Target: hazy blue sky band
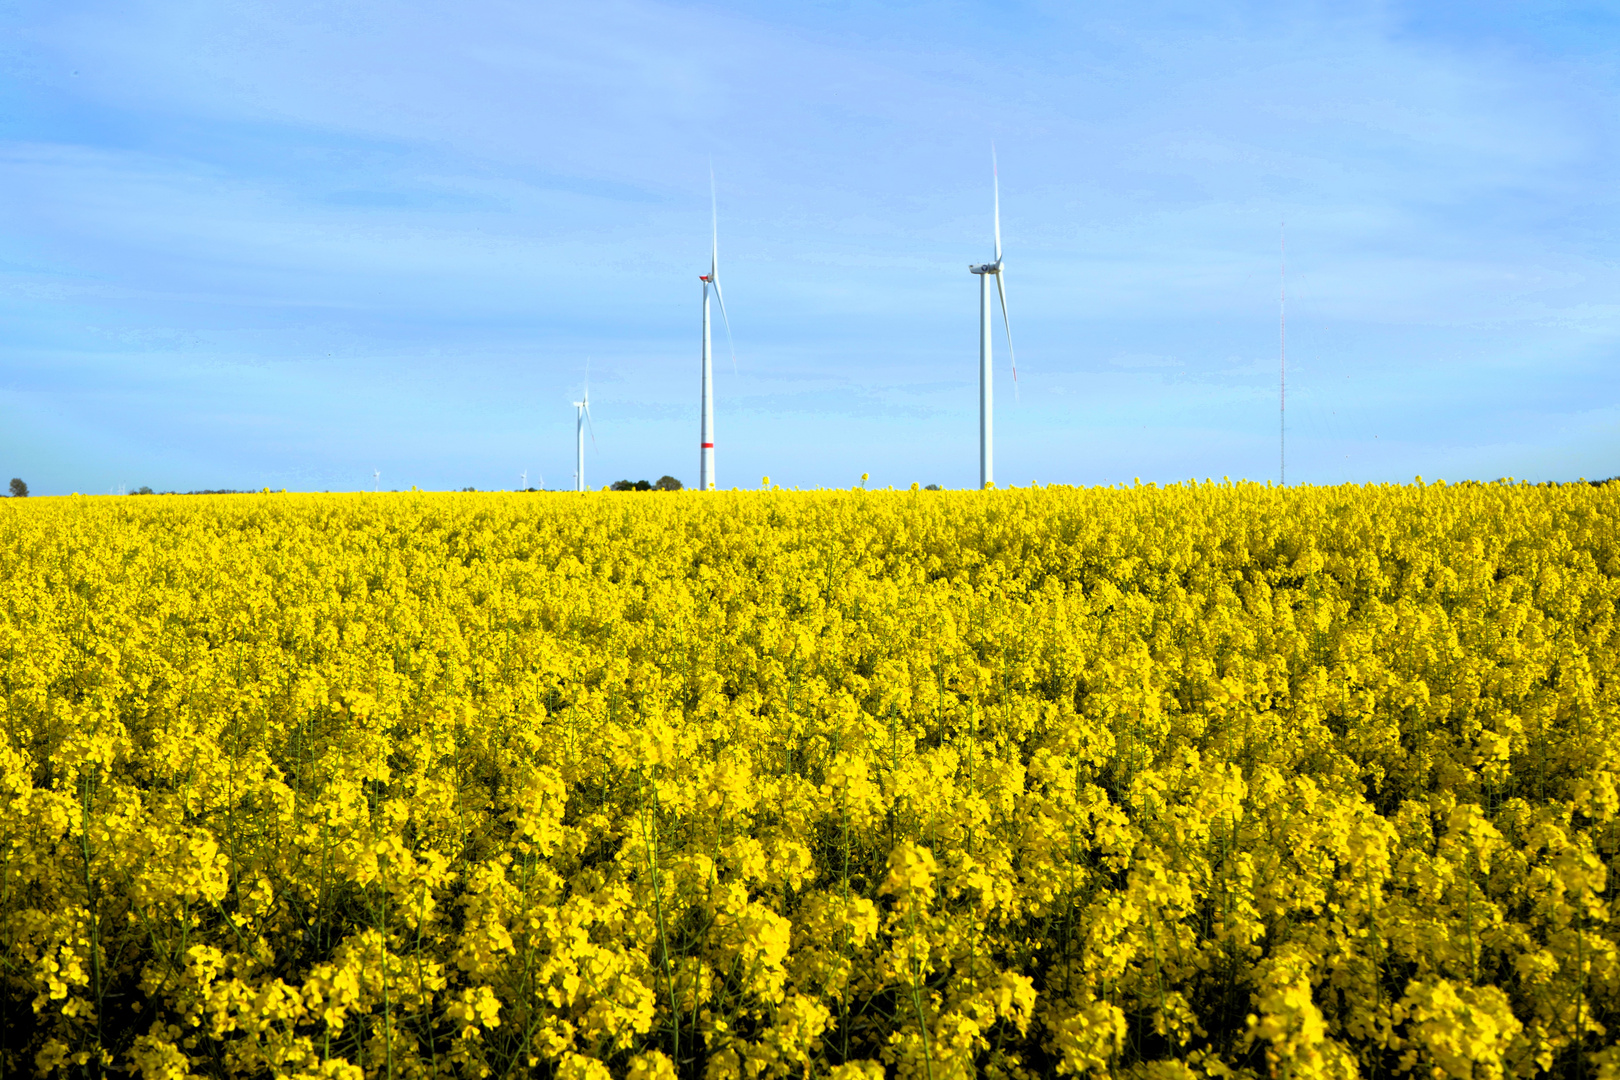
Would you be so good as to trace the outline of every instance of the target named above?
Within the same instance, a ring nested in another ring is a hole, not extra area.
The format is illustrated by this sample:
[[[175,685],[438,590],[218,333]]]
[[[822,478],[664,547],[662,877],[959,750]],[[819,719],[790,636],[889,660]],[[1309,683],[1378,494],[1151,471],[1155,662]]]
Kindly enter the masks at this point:
[[[719,181],[722,269],[738,353],[716,367],[717,470],[722,486],[797,485],[972,483],[977,468],[977,289],[967,265],[990,258],[989,144],[1000,153],[1008,291],[1021,377],[1016,393],[997,337],[997,478],[1008,483],[1277,476],[1279,225],[1288,220],[1290,481],[1619,475],[1616,5],[1330,5],[799,5],[19,2],[0,11],[0,469],[44,493],[129,487],[368,488],[375,468],[388,488],[572,483],[573,409],[589,359],[597,432],[587,479],[696,478],[699,280],[707,268],[709,164]]]

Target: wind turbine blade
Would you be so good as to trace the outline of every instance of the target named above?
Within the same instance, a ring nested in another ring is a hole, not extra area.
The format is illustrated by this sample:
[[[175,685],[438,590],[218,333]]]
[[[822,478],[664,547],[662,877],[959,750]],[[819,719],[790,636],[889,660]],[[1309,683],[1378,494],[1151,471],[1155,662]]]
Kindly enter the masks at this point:
[[[726,330],[729,348],[733,362],[734,375],[737,374],[737,365],[732,334],[718,279],[713,280],[716,296]]]
[[[1018,399],[1018,383],[1016,362],[1010,330],[1010,322],[1007,310],[1007,304],[1004,283],[1004,270],[996,274],[997,285],[1008,344],[1008,349],[1015,385],[1015,399]]]
[[[995,261],[999,264],[1002,258],[1002,252],[1001,233],[999,219],[999,176],[994,147],[992,144],[993,186],[994,200]]]
[[[585,378],[583,399],[580,404],[584,413],[588,431],[591,437],[593,446],[597,445],[594,434],[594,427],[591,416],[589,404],[589,374],[592,358],[588,357]]]
[[[729,350],[733,363],[733,373],[737,374],[737,364],[733,339],[718,277],[718,232],[717,199],[714,174],[711,161],[710,169],[711,189],[711,226],[712,230],[711,269],[708,280],[713,286],[726,330]]]

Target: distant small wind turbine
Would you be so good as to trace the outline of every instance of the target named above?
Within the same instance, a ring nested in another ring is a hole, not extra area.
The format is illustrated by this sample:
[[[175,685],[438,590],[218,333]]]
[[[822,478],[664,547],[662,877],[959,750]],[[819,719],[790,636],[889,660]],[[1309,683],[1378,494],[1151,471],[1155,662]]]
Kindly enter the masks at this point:
[[[380,492],[380,470],[374,469],[374,492]]]
[[[711,327],[709,292],[712,285],[725,324],[735,372],[735,351],[717,272],[717,203],[713,173],[711,168],[711,269],[708,275],[699,275],[703,282],[702,315],[702,370],[699,490],[711,490],[715,488]]]
[[[993,320],[988,281],[990,276],[995,275],[1007,338],[1016,392],[1017,372],[1007,311],[999,218],[999,177],[994,150],[992,146],[994,198],[994,228],[995,262],[970,267],[970,273],[980,276],[980,301],[980,486],[987,489],[993,482],[993,394],[991,361]]]
[[[583,399],[572,403],[576,409],[577,460],[576,469],[576,491],[585,492],[584,455],[585,435],[586,425],[590,424],[592,445],[595,446],[594,429],[589,408],[588,373],[587,367],[587,377],[584,389]]]
[[[527,481],[527,470],[525,469],[520,475],[520,490],[526,490],[528,486]]]

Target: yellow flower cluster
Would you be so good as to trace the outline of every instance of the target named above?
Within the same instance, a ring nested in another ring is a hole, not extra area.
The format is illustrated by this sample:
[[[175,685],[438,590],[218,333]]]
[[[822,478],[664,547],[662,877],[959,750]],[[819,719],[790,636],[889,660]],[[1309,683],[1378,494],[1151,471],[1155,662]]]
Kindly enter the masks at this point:
[[[321,1078],[501,1077],[906,1080],[1083,1075],[1142,1077],[1620,1078],[1620,826],[1620,487],[1488,485],[1284,489],[1211,483],[1158,488],[615,495],[437,494],[10,500],[0,505],[0,1075]]]

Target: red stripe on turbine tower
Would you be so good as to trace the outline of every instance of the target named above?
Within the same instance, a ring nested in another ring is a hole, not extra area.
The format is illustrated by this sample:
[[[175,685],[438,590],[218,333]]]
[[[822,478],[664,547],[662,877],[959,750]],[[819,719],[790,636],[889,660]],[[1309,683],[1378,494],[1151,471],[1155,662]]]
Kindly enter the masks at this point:
[[[711,442],[705,442],[701,444],[701,448],[706,449],[710,449],[714,448],[714,444]]]

